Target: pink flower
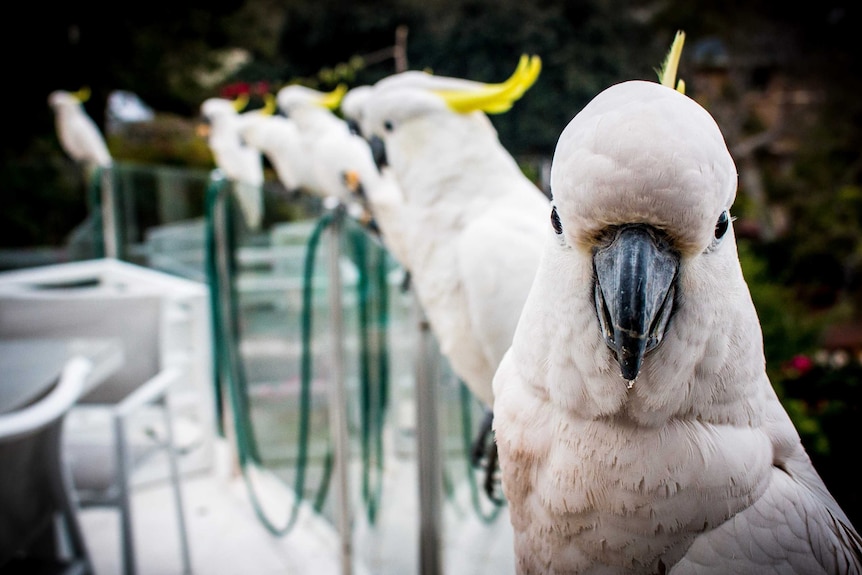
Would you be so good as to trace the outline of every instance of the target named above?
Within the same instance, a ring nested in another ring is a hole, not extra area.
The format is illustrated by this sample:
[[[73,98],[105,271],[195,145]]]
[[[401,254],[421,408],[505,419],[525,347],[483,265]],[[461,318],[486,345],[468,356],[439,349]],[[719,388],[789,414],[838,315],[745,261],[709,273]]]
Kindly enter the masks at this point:
[[[812,369],[814,365],[813,361],[806,355],[799,354],[790,359],[785,365],[785,368],[794,372],[799,375],[803,375]]]

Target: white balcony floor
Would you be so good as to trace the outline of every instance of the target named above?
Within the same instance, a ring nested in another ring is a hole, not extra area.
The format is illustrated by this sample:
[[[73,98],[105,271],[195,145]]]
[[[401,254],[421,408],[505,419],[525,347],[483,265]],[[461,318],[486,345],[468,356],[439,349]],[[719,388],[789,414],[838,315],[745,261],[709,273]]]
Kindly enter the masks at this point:
[[[339,555],[340,544],[337,532],[329,522],[310,512],[300,514],[299,522],[290,533],[281,537],[272,535],[257,518],[242,478],[230,469],[228,449],[223,439],[218,441],[216,463],[211,470],[184,475],[182,485],[193,574],[199,575],[345,575]],[[419,573],[418,508],[415,459],[407,459],[388,465],[384,490],[385,498],[376,528],[371,528],[358,517],[354,517],[353,547],[355,559],[352,568],[352,575],[409,575]],[[472,512],[463,493],[458,506],[447,505],[444,510],[442,575],[509,575],[514,573],[511,527],[505,508],[493,524],[485,525]],[[173,575],[182,573],[176,519],[171,492],[164,481],[136,486],[132,500],[135,542],[139,575]],[[87,509],[80,512],[81,524],[97,575],[121,575],[118,515],[113,509]]]
[[[182,485],[193,573],[200,575],[278,574],[283,575],[318,573],[322,575],[341,573],[340,561],[337,555],[337,533],[320,520],[303,516],[292,532],[284,537],[276,537],[269,533],[256,517],[241,477],[229,471],[226,465],[217,465],[209,472],[184,475]],[[164,481],[135,487],[132,500],[135,542],[139,575],[168,575],[182,573],[176,517],[171,491]],[[94,564],[95,575],[121,575],[118,513],[114,510],[93,508],[80,511],[81,526]]]

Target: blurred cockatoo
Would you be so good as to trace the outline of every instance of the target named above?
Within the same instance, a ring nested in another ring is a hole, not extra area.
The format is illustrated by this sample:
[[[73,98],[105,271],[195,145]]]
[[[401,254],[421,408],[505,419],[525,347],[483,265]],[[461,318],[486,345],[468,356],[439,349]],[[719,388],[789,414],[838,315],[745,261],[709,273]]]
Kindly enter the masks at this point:
[[[509,502],[519,574],[628,573],[802,574],[861,573],[862,557],[860,537],[820,479],[766,376],[760,326],[740,266],[729,212],[736,193],[737,173],[721,132],[709,113],[674,87],[673,78],[662,77],[662,83],[632,81],[614,85],[598,95],[562,130],[551,169],[552,207],[545,216],[545,252],[510,348],[494,379],[494,419],[504,491]]]
[[[48,102],[54,113],[56,132],[60,143],[64,151],[74,160],[84,166],[89,178],[95,168],[106,168],[112,164],[112,158],[102,134],[82,105],[89,97],[89,90],[85,88],[74,93],[61,90],[54,91],[49,95]]]
[[[486,113],[504,113],[534,83],[540,70],[540,59],[524,57],[512,77],[502,84],[489,84],[417,73],[400,82],[395,75],[375,88],[361,105],[361,129],[376,150],[381,165],[387,165],[396,178],[404,199],[399,231],[407,248],[410,279],[442,352],[456,373],[489,410],[493,404],[492,377],[508,346],[539,261],[550,200],[525,175],[501,143]],[[387,236],[386,223],[381,219],[382,234]]]
[[[356,149],[350,154],[356,158],[356,169],[348,172],[347,181],[349,189],[358,197],[366,212],[374,222],[374,227],[384,244],[392,255],[409,274],[409,258],[403,232],[410,222],[405,221],[404,198],[395,176],[388,166],[377,166],[368,143],[362,135],[361,127],[362,107],[366,97],[371,96],[373,86],[359,86],[349,90],[341,101],[341,111],[351,131],[350,143],[346,146]]]
[[[289,119],[295,122],[303,139],[303,144],[313,181],[309,190],[326,199],[343,203],[351,215],[365,224],[370,224],[369,215],[358,195],[367,187],[389,184],[382,181],[374,163],[367,141],[353,132],[347,122],[334,113],[346,91],[343,85],[330,92],[322,92],[302,85],[288,85],[279,90],[277,97],[279,110]]]
[[[244,121],[243,116],[255,117],[268,112],[257,110],[240,113],[247,104],[249,98],[245,96],[232,100],[221,98],[210,98],[201,103],[200,112],[204,122],[201,126],[200,135],[206,137],[216,165],[231,183],[246,222],[251,229],[256,229],[261,225],[263,210],[263,192],[262,188],[264,181],[263,160],[260,151],[243,143],[239,135],[239,130]]]
[[[346,203],[350,200],[350,193],[345,184],[343,162],[342,158],[331,149],[331,143],[350,135],[350,131],[346,123],[333,113],[344,93],[343,86],[331,92],[326,93],[302,85],[288,85],[279,90],[276,97],[279,111],[296,125],[302,137],[307,160],[314,182],[311,191],[325,198],[334,198]]]
[[[311,162],[300,130],[294,121],[282,115],[271,113],[260,113],[255,115],[244,114],[238,132],[243,143],[259,151],[268,159],[285,189],[290,192],[300,190],[319,195],[317,182],[313,176]],[[267,94],[267,103],[275,104],[274,96]]]

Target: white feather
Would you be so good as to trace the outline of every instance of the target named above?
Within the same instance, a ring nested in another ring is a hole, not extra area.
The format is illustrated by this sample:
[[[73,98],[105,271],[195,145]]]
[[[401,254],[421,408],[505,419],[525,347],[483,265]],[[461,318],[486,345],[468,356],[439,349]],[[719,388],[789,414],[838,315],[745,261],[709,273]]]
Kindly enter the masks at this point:
[[[260,152],[270,161],[281,183],[289,191],[299,188],[308,188],[314,185],[307,156],[299,129],[292,120],[281,116],[259,114],[242,120],[238,133],[242,142]]]

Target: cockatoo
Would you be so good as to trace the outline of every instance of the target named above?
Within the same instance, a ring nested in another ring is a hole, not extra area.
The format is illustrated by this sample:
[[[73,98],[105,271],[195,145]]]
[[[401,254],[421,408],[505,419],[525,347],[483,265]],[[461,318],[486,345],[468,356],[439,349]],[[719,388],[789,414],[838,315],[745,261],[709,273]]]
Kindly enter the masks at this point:
[[[510,345],[516,322],[537,268],[545,233],[544,228],[550,201],[526,176],[498,139],[497,133],[486,114],[506,111],[535,81],[540,69],[540,59],[524,57],[511,79],[499,85],[422,75],[422,86],[411,79],[400,85],[394,78],[365,98],[361,111],[363,133],[385,151],[385,158],[403,194],[401,224],[412,285],[442,352],[454,371],[489,410],[493,404],[492,379],[499,362]],[[386,223],[381,219],[382,234],[387,235]]]
[[[280,181],[287,190],[308,189],[316,185],[311,173],[311,168],[300,131],[293,120],[280,115],[259,113],[253,116],[244,115],[238,129],[240,140],[245,144],[259,151],[270,161]]]
[[[356,159],[355,168],[347,172],[346,179],[348,187],[359,199],[365,211],[373,220],[375,228],[381,240],[396,261],[409,273],[409,259],[404,234],[409,222],[405,220],[404,197],[393,171],[387,166],[377,166],[368,143],[362,135],[362,107],[365,101],[373,92],[373,86],[358,86],[349,90],[344,96],[341,102],[341,111],[351,131],[348,146],[357,148],[351,153]]]
[[[356,134],[362,136],[362,107],[365,101],[373,92],[373,86],[367,85],[359,85],[348,90],[344,95],[340,103],[340,110],[351,131]]]
[[[82,105],[89,97],[89,90],[85,88],[74,93],[62,90],[56,90],[49,95],[48,102],[54,113],[56,133],[63,150],[74,160],[84,166],[89,177],[96,168],[106,168],[112,164],[112,158],[102,134]]]
[[[433,75],[424,71],[410,70],[392,75],[382,79],[372,86],[357,86],[347,91],[342,98],[340,104],[341,112],[348,126],[353,133],[362,136],[373,131],[375,127],[365,124],[364,104],[373,94],[393,89],[407,89],[446,91],[451,94],[460,91],[474,94],[485,91],[498,89],[500,86],[465,79]],[[403,237],[404,228],[410,225],[403,210],[404,198],[395,176],[383,158],[378,158],[378,167],[383,181],[376,181],[375,177],[366,173],[357,174],[359,185],[353,184],[353,189],[359,188],[363,199],[381,230],[384,242],[395,257],[403,266],[407,267],[407,245]],[[513,101],[519,96],[513,93],[508,96]],[[521,93],[528,88],[525,83]],[[526,59],[521,60],[522,65],[526,63]],[[374,141],[382,142],[379,138]]]
[[[239,130],[244,121],[243,116],[248,115],[252,117],[265,113],[257,110],[240,113],[247,103],[247,97],[241,97],[235,100],[220,98],[209,98],[201,104],[200,111],[205,123],[200,133],[206,137],[216,165],[231,182],[245,220],[251,229],[257,229],[261,225],[263,210],[263,192],[262,188],[264,181],[263,160],[260,151],[243,143],[239,135]]]
[[[344,180],[345,169],[342,155],[332,150],[331,144],[349,136],[350,130],[346,123],[331,111],[337,107],[345,90],[344,85],[329,93],[322,92],[302,85],[288,85],[278,90],[277,101],[279,110],[296,125],[303,139],[307,157],[315,183],[311,191],[325,198],[334,198],[346,203],[351,199],[349,191]]]
[[[334,113],[346,91],[346,86],[342,85],[330,92],[322,92],[302,85],[288,85],[279,90],[277,96],[278,108],[288,118],[295,122],[303,139],[305,149],[314,183],[310,187],[311,191],[323,197],[325,201],[337,201],[345,205],[350,214],[364,224],[374,226],[363,203],[357,195],[361,190],[382,184],[372,156],[367,141],[352,131],[348,123]]]
[[[510,506],[518,574],[607,573],[624,574],[792,574],[861,573],[862,540],[817,474],[766,375],[759,321],[740,268],[730,214],[737,187],[737,171],[719,128],[708,112],[663,79],[664,84],[634,80],[612,86],[595,97],[563,130],[554,153],[551,172],[552,206],[545,215],[545,250],[511,345],[494,378],[494,422],[504,490]]]

